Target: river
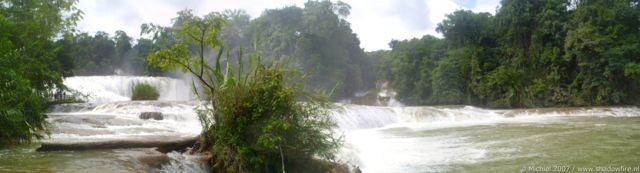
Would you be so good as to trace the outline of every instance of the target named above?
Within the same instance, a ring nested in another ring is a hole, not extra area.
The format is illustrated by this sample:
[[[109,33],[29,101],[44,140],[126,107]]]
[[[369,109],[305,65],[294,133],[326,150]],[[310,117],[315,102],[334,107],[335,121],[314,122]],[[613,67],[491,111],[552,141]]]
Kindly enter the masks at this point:
[[[514,172],[547,169],[576,169],[603,167],[640,167],[640,109],[636,107],[600,107],[491,110],[468,106],[383,107],[340,104],[331,116],[337,121],[336,132],[344,137],[344,145],[338,154],[339,161],[359,166],[365,172]],[[74,77],[65,79],[65,85],[91,96],[89,103],[58,105],[48,112],[51,134],[43,142],[71,143],[117,141],[157,141],[196,137],[201,130],[193,109],[201,104],[194,100],[187,82],[174,79],[157,77],[96,76],[92,77]],[[148,149],[110,149],[75,151],[36,152],[39,143],[0,149],[0,172],[206,172],[207,168],[198,157],[174,152],[168,154],[166,164],[151,168],[145,161],[151,158]],[[144,82],[160,88],[160,101],[128,101],[132,85]],[[137,115],[148,111],[162,112],[164,118],[160,120],[141,120]]]

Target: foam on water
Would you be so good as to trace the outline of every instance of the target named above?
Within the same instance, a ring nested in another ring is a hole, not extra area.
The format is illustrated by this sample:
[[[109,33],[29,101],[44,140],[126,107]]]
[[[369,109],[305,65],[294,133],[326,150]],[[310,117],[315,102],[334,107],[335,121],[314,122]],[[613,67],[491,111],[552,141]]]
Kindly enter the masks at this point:
[[[124,101],[122,102],[113,102],[99,105],[87,104],[84,108],[77,104],[72,107],[78,111],[66,112],[54,112],[48,113],[49,117],[48,120],[52,125],[50,141],[62,141],[66,142],[83,141],[125,140],[158,140],[176,138],[184,138],[197,136],[202,131],[194,109],[201,104],[197,102],[159,101]],[[143,112],[160,112],[163,116],[163,120],[143,120],[138,117]],[[59,107],[65,107],[63,104]]]
[[[338,156],[340,160],[353,164],[359,165],[363,172],[430,172],[445,172],[449,170],[448,166],[454,164],[472,164],[488,157],[488,149],[471,141],[470,137],[458,133],[440,134],[444,131],[464,129],[458,127],[472,127],[482,125],[495,125],[503,123],[548,123],[568,117],[582,116],[587,117],[599,116],[614,117],[634,117],[640,115],[640,109],[636,107],[602,107],[499,110],[483,109],[471,106],[436,106],[404,107],[392,98],[392,107],[366,106],[345,104],[333,110],[331,115],[338,125],[336,131],[344,135],[345,143]],[[154,77],[93,76],[91,77],[67,77],[64,82],[70,88],[91,96],[90,103],[58,105],[51,109],[48,120],[52,125],[50,141],[92,141],[125,140],[158,140],[197,136],[202,131],[194,109],[202,104],[192,99],[191,88],[188,83],[177,79]],[[162,172],[202,172],[207,171],[198,157],[177,153],[169,153],[172,162],[162,167]],[[130,101],[131,89],[136,83],[148,83],[159,89],[161,101]],[[143,112],[162,112],[164,120],[141,120],[138,116]],[[601,127],[607,124],[594,124]],[[507,152],[516,149],[508,148]]]
[[[345,143],[339,155],[339,160],[352,164],[359,165],[363,172],[417,172],[445,172],[450,169],[448,165],[455,165],[472,164],[487,157],[488,149],[476,144],[463,135],[441,135],[426,132],[434,130],[506,123],[548,123],[568,117],[635,117],[640,116],[640,109],[636,107],[607,107],[573,108],[528,109],[506,110],[495,110],[485,109],[469,106],[434,106],[412,107],[386,107],[351,105],[342,105],[332,115],[337,122],[339,131],[345,136]],[[425,133],[430,135],[421,135]]]
[[[165,173],[177,173],[179,172],[183,173],[206,172],[211,172],[203,161],[203,156],[197,155],[192,155],[184,153],[179,153],[174,151],[166,154],[170,160],[168,164],[162,165],[160,172]]]
[[[389,136],[383,134],[377,131],[367,130],[362,131],[351,132],[346,135],[349,141],[348,145],[343,151],[352,154],[356,154],[357,157],[348,158],[347,162],[356,164],[360,166],[363,172],[412,172],[414,170],[426,167],[432,168],[432,170],[422,170],[428,172],[443,172],[448,164],[461,163],[472,163],[485,156],[486,150],[477,148],[467,143],[465,138],[453,136],[423,136],[411,137]]]
[[[431,106],[409,107],[387,107],[373,106],[351,105],[340,105],[332,114],[340,129],[347,131],[353,130],[364,129],[405,126],[412,127],[423,127],[427,126],[435,128],[487,124],[509,122],[524,122],[547,121],[558,117],[575,116],[600,116],[623,117],[631,117],[640,116],[640,108],[636,107],[600,107],[578,108],[553,108],[531,109],[497,110],[479,108],[471,106]]]

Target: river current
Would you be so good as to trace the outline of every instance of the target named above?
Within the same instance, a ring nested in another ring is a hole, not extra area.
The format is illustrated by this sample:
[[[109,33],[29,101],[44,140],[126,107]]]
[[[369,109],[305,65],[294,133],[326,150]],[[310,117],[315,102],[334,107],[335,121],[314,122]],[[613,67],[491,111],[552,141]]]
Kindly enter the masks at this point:
[[[364,172],[528,172],[546,169],[571,169],[577,173],[577,169],[634,168],[640,165],[640,107],[600,107],[491,110],[468,106],[387,107],[339,104],[331,115],[337,123],[336,134],[344,136],[344,145],[338,154],[338,161],[357,166]],[[194,111],[200,104],[190,92],[189,82],[170,78],[154,77],[95,76],[91,77],[73,77],[65,79],[66,85],[90,96],[88,103],[57,105],[48,112],[51,134],[41,142],[59,142],[68,143],[136,140],[173,140],[198,136],[201,129]],[[148,149],[105,149],[99,150],[35,152],[40,143],[0,148],[0,172],[207,172],[206,168],[199,158],[175,152],[167,154],[169,161],[155,168],[150,168],[145,161],[149,154]],[[131,89],[137,83],[148,83],[160,89],[160,101],[129,101]],[[138,115],[143,112],[161,112],[164,118],[160,120],[141,120]]]

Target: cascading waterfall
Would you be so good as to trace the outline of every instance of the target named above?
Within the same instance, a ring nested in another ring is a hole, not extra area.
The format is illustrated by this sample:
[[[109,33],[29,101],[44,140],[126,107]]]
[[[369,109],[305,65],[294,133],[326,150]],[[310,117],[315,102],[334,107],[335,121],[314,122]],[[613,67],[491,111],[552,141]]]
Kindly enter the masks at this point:
[[[158,100],[165,101],[184,101],[193,100],[192,87],[186,81],[164,77],[151,77],[129,76],[78,76],[76,77],[69,77],[64,79],[64,84],[68,87],[81,93],[89,96],[89,102],[98,103],[104,103],[118,101],[126,101],[131,100],[132,89],[136,84],[145,83],[156,87],[160,95]]]
[[[64,78],[64,84],[71,89],[89,97],[88,103],[81,103],[57,105],[51,109],[48,120],[54,124],[50,141],[103,141],[129,139],[143,140],[148,139],[155,139],[163,137],[193,137],[198,135],[201,129],[194,110],[200,103],[196,101],[189,101],[194,99],[190,86],[183,80],[161,77],[117,76],[79,76]],[[130,101],[133,86],[140,83],[145,83],[156,87],[160,95],[158,101]],[[164,120],[143,120],[138,117],[142,112],[157,112],[162,114]]]
[[[640,116],[640,108],[634,107],[602,107],[568,108],[552,108],[530,109],[496,110],[486,109],[470,106],[429,106],[407,107],[394,107],[351,105],[343,104],[337,109],[332,114],[339,128],[346,131],[362,129],[379,128],[390,126],[394,127],[400,125],[405,126],[427,124],[434,126],[459,125],[485,124],[516,121],[530,121],[541,120],[555,117],[578,116],[599,116],[622,117],[633,117]]]
[[[114,76],[86,76],[64,78],[64,84],[71,89],[89,97],[86,103],[61,104],[53,106],[48,113],[48,121],[51,125],[49,138],[44,140],[45,143],[58,144],[71,144],[92,145],[96,143],[99,145],[117,143],[163,143],[169,141],[191,140],[200,134],[201,127],[194,109],[201,106],[201,102],[195,100],[190,84],[182,80],[162,77]],[[173,152],[168,154],[169,161],[163,170],[189,172],[203,172],[207,170],[203,165],[200,160],[188,155]],[[130,101],[133,86],[140,83],[144,83],[154,86],[160,95],[158,101]],[[144,119],[139,116],[144,113],[156,113],[161,116],[160,119]]]

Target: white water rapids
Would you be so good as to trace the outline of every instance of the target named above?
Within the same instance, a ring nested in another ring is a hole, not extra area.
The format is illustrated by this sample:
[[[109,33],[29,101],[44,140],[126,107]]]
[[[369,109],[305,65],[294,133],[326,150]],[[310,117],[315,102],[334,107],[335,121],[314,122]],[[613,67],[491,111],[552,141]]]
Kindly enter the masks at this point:
[[[338,125],[336,130],[345,137],[345,143],[339,154],[339,161],[357,165],[365,172],[440,172],[448,170],[444,165],[463,164],[472,164],[488,157],[488,150],[484,147],[475,145],[462,135],[436,135],[424,132],[445,129],[455,130],[460,127],[487,126],[504,123],[543,123],[552,121],[559,117],[593,116],[620,117],[634,117],[640,115],[640,109],[633,107],[607,108],[528,109],[516,110],[490,110],[467,106],[382,107],[341,104],[331,115]],[[83,141],[134,140],[174,140],[178,138],[193,137],[199,135],[201,128],[194,110],[201,103],[194,101],[189,82],[169,78],[155,77],[95,76],[93,77],[76,77],[66,78],[64,82],[70,88],[91,96],[90,103],[58,105],[52,109],[48,119],[52,126],[51,141],[62,141],[66,142]],[[160,101],[130,101],[131,89],[137,83],[148,83],[160,89]],[[162,112],[164,120],[142,120],[137,116],[142,112]],[[181,163],[172,162],[171,170]]]
[[[187,81],[163,77],[151,77],[129,76],[80,76],[76,77],[64,78],[64,84],[68,87],[89,96],[88,101],[94,103],[106,103],[118,101],[131,101],[132,89],[136,84],[145,83],[154,86],[160,94],[158,100],[163,101],[186,101],[193,100],[192,88]]]
[[[503,143],[498,141],[485,144],[478,144],[465,135],[459,135],[457,131],[464,131],[470,127],[492,127],[504,124],[514,124],[520,126],[528,126],[541,127],[545,124],[556,122],[568,117],[640,117],[640,109],[636,107],[617,107],[530,109],[502,110],[491,110],[468,106],[441,106],[401,107],[384,107],[353,105],[344,105],[334,113],[334,117],[345,138],[345,143],[339,156],[341,161],[357,165],[365,172],[378,172],[382,173],[395,172],[451,172],[451,165],[468,165],[481,164],[480,161],[492,160],[490,152],[517,152],[519,149],[510,149],[503,151],[491,151],[487,145],[495,143]],[[594,126],[606,126],[604,122]],[[500,130],[492,133],[501,134]]]

